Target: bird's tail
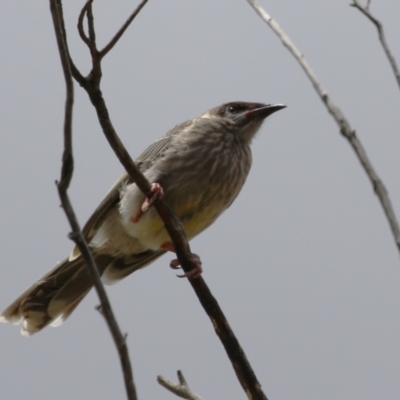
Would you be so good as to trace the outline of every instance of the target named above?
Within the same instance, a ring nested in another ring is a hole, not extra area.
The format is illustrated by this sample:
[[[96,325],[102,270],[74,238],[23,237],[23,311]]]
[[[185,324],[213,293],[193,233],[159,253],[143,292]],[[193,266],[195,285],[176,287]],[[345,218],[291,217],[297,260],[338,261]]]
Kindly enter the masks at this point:
[[[68,258],[61,262],[52,270],[29,288],[11,304],[8,308],[4,310],[0,317],[0,322],[10,322],[16,324],[22,323],[22,328],[21,333],[25,336],[29,336],[39,331],[48,325],[56,326],[63,322],[72,312],[90,290],[93,284],[85,263],[82,257],[80,256],[70,261]],[[104,255],[95,255],[95,260],[101,274],[111,262],[111,257]]]

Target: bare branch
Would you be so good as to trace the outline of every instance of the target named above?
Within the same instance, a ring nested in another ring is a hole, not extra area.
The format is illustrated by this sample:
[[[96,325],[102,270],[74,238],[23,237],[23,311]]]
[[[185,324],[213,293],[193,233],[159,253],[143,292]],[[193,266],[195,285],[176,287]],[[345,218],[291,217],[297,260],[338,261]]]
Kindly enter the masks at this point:
[[[210,318],[215,330],[225,349],[240,382],[249,399],[266,400],[266,396],[263,392],[254,372],[249,363],[246,356],[223,313],[202,277],[189,280],[204,309]],[[104,134],[114,152],[130,177],[131,182],[135,182],[138,188],[148,197],[152,196],[150,184],[134,162],[119,138],[112,124],[107,107],[100,88],[100,82],[102,74],[101,65],[102,58],[94,43],[94,49],[90,48],[92,59],[92,70],[84,81],[77,80],[88,94],[95,109]],[[183,270],[187,273],[197,267],[196,259],[191,252],[185,231],[180,220],[164,200],[157,200],[153,205],[159,214],[162,220],[174,246],[177,257]],[[143,6],[131,15],[136,16]],[[120,38],[117,33],[115,42]],[[108,50],[106,45],[107,51],[111,50],[112,46]]]
[[[255,0],[247,0],[256,12],[267,24],[280,39],[285,46],[298,62],[311,82],[314,88],[339,127],[341,133],[349,142],[356,154],[372,184],[374,190],[380,201],[388,221],[396,244],[400,253],[400,231],[398,222],[387,191],[382,181],[373,167],[369,159],[363,146],[343,114],[325,90],[317,79],[314,73],[303,56],[290,39],[280,27],[265,11]]]
[[[142,0],[142,1],[134,11],[123,25],[107,45],[99,52],[101,57],[104,57],[114,46],[118,41],[129,26],[131,23],[148,1],[149,0]]]
[[[217,301],[212,294],[202,277],[189,280],[204,309],[211,320],[215,330],[225,349],[240,382],[249,399],[266,400],[266,396],[263,392],[254,372],[247,358]],[[104,133],[110,145],[132,180],[147,197],[150,195],[150,184],[133,161],[117,135],[109,117],[108,111],[100,90],[89,85],[85,87],[94,106]],[[158,201],[153,204],[163,221],[168,232],[183,270],[189,272],[196,267],[184,229],[180,220],[163,199]]]
[[[72,178],[73,172],[72,131],[72,113],[74,96],[73,85],[69,60],[70,58],[65,37],[63,34],[62,7],[61,0],[50,0],[50,5],[53,22],[63,70],[66,83],[66,99],[64,129],[64,147],[61,179],[57,184],[59,194],[62,205],[69,222],[72,230],[70,237],[76,244],[85,260],[91,277],[100,300],[102,311],[111,332],[120,357],[120,360],[123,371],[128,399],[133,400],[137,399],[135,386],[133,380],[132,370],[125,338],[122,334],[119,328],[103,285],[101,281],[100,275],[91,253],[85,241],[68,196],[67,191]]]
[[[395,59],[391,52],[386,40],[382,23],[375,17],[370,13],[369,8],[370,4],[370,0],[368,1],[366,6],[361,5],[358,0],[353,0],[351,6],[357,9],[367,17],[376,27],[378,32],[378,36],[385,53],[388,59],[396,79],[397,83],[400,89],[400,72]]]
[[[249,399],[263,400],[267,399],[242,349],[218,303],[201,276],[198,278],[189,280],[204,309],[210,318],[217,334],[223,344],[237,376]],[[136,165],[118,136],[111,122],[105,102],[100,89],[88,84],[85,88],[95,108],[104,134],[113,150],[132,180],[146,196],[150,197],[150,184]],[[196,267],[195,258],[191,252],[187,237],[181,222],[165,201],[160,200],[153,204],[164,223],[170,237],[183,270],[189,272]]]
[[[179,383],[175,383],[160,375],[157,378],[158,383],[165,388],[179,397],[189,400],[202,400],[202,398],[192,391],[188,385],[181,371],[178,370],[177,372]]]
[[[263,400],[267,399],[241,347],[220,307],[202,277],[188,280],[195,291],[203,307],[210,318],[217,334],[222,342],[238,378],[249,399]],[[131,179],[146,196],[150,197],[150,184],[131,158],[125,147],[120,140],[113,126],[103,97],[99,87],[88,84],[84,87],[88,94],[96,110],[103,132],[112,148],[129,175]],[[184,229],[180,220],[164,200],[158,200],[154,206],[162,219],[168,232],[183,270],[189,272],[196,267]]]

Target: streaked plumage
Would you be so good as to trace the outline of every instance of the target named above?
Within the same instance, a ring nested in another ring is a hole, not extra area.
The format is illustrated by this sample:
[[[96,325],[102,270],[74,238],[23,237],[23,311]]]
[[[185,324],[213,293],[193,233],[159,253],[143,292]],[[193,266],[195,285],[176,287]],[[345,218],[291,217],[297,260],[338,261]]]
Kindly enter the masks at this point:
[[[248,175],[251,165],[250,143],[265,118],[274,112],[283,109],[283,105],[266,105],[258,103],[233,102],[211,109],[201,116],[178,125],[144,151],[136,162],[149,181],[159,183],[164,190],[164,198],[182,220],[189,239],[193,238],[213,223],[216,219],[234,200],[239,193]],[[150,263],[166,252],[160,246],[171,241],[161,220],[153,207],[143,214],[138,221],[133,222],[132,217],[145,201],[145,197],[125,173],[114,185],[83,228],[83,232],[91,248],[101,274],[107,283],[115,282]],[[1,317],[2,322],[23,323],[22,334],[29,336],[49,324],[56,325],[66,319],[93,286],[79,251],[75,248],[69,257],[60,263],[51,271],[27,290],[4,311]]]

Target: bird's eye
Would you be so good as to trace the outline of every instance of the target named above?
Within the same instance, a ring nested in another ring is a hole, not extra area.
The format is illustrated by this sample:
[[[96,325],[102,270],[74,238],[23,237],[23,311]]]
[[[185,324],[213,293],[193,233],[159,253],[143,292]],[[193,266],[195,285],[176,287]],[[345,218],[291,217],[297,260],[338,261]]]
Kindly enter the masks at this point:
[[[241,107],[237,105],[232,105],[227,108],[227,110],[230,114],[231,113],[235,114],[241,111]]]

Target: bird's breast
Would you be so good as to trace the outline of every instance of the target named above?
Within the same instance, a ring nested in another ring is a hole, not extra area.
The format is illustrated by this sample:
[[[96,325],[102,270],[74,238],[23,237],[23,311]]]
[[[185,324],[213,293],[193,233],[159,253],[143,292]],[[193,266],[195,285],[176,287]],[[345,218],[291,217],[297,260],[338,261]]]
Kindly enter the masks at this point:
[[[251,154],[248,146],[240,146],[229,141],[219,141],[213,136],[196,142],[184,141],[177,146],[170,148],[145,174],[151,183],[158,182],[164,189],[164,199],[181,219],[188,237],[193,238],[213,223],[224,210],[229,207],[240,191],[247,177],[251,164]],[[132,217],[137,213],[145,199],[134,183],[127,186],[122,194],[120,206],[120,213],[123,225],[129,235],[140,241],[143,246],[154,250],[159,249],[162,244],[170,240],[162,221],[153,207],[148,211],[137,221],[133,221]]]

